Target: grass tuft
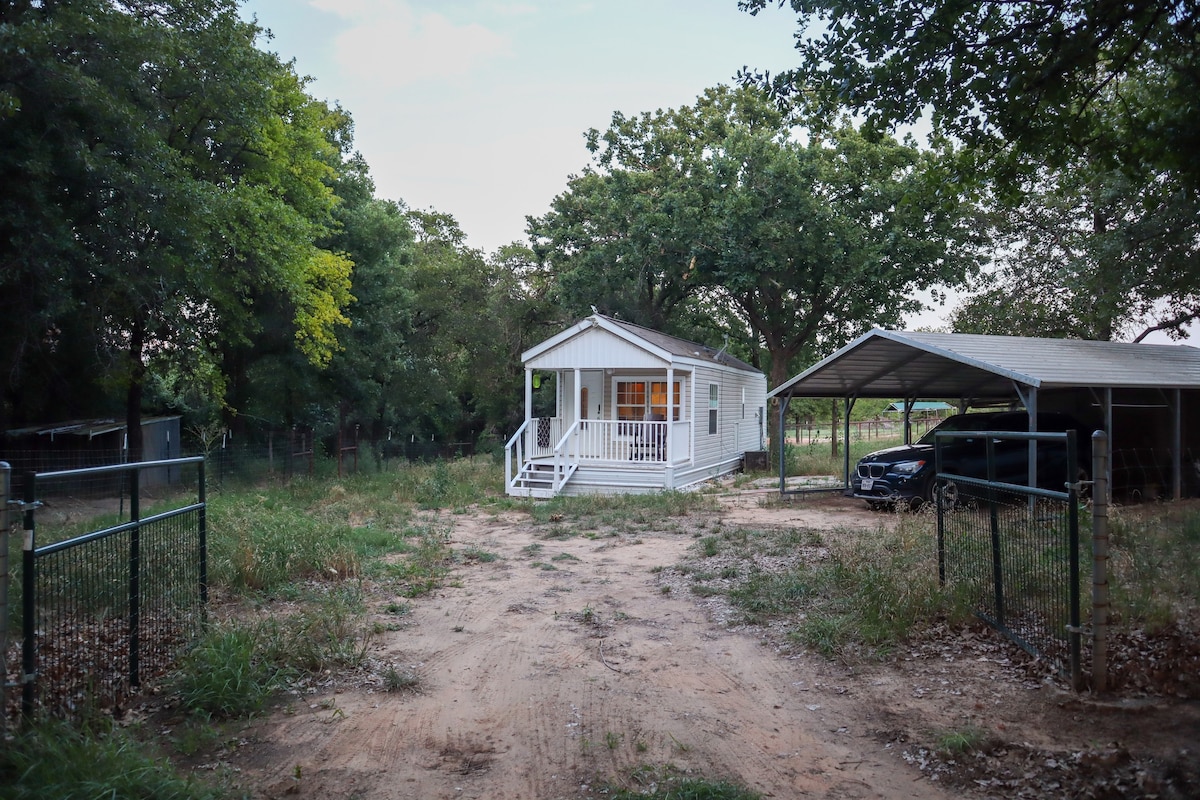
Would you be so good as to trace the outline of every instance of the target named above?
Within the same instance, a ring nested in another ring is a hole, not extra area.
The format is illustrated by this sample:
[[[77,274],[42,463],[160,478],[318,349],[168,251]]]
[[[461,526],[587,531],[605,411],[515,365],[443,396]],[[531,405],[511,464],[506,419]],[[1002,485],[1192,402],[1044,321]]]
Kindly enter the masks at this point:
[[[114,798],[154,798],[158,800],[216,800],[224,795],[220,789],[202,784],[192,777],[180,777],[165,760],[156,758],[127,731],[114,727],[76,729],[58,721],[42,721],[17,732],[0,749],[0,792],[6,800],[20,800]]]

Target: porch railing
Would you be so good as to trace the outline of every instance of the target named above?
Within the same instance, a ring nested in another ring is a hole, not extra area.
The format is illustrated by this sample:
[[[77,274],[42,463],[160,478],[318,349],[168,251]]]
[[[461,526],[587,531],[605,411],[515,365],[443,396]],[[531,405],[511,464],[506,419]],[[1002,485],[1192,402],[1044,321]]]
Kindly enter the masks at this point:
[[[674,422],[672,453],[667,451],[667,422],[649,421],[581,420],[568,428],[557,418],[550,418],[549,425],[539,420],[531,420],[529,428],[525,432],[525,451],[530,458],[553,458],[568,436],[572,436],[577,446],[572,446],[569,452],[580,461],[644,461],[666,463],[686,460],[690,455],[688,446],[690,426],[687,422]],[[537,436],[533,430],[540,424],[545,431],[558,435],[547,443],[545,435]]]
[[[690,459],[691,422],[591,420],[568,421],[558,417],[531,418],[521,425],[505,445],[505,481],[509,486],[525,465],[537,459],[554,463],[556,479],[565,480],[573,466],[583,462],[635,462],[645,464],[680,464]],[[668,448],[668,426],[671,426],[671,440]]]

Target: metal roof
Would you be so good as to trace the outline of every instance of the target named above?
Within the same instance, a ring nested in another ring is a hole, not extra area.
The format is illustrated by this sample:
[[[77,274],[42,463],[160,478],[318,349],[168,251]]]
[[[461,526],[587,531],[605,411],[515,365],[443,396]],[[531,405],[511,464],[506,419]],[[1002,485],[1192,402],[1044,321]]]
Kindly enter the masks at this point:
[[[761,372],[756,368],[724,351],[724,347],[719,350],[706,345],[689,341],[631,323],[613,318],[595,315],[674,355],[689,358],[703,358],[710,359],[724,366],[755,373]]]
[[[1006,336],[889,331],[874,329],[775,389],[767,397],[785,395],[807,397],[940,398],[979,401],[1010,399],[1017,394],[1016,386],[1042,389],[1079,388],[1200,388],[1200,349],[1185,345],[1162,345]]]

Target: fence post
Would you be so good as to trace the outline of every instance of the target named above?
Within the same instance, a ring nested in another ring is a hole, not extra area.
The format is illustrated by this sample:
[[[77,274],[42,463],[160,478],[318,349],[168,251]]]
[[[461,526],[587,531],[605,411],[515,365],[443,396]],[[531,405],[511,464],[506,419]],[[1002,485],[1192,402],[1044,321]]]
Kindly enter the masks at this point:
[[[1080,571],[1079,554],[1079,515],[1078,511],[1079,485],[1076,480],[1078,473],[1076,442],[1076,431],[1067,430],[1068,479],[1068,524],[1069,546],[1069,615],[1068,634],[1070,667],[1073,690],[1078,691],[1082,688],[1080,663],[1081,649]]]
[[[8,504],[11,485],[11,468],[8,462],[0,461],[0,735],[7,729],[7,666],[10,582],[9,561],[9,542],[10,532]]]
[[[31,718],[34,712],[36,665],[36,631],[35,606],[36,588],[35,537],[36,473],[32,470],[24,473],[24,485],[25,507],[23,523],[22,592],[22,622],[23,632],[21,681],[22,685],[22,717],[27,720]]]
[[[199,566],[200,598],[202,606],[201,613],[206,615],[208,597],[207,528],[206,461],[202,460],[198,465],[198,504],[200,505],[198,521],[199,533]]]
[[[1092,436],[1093,559],[1092,614],[1093,639],[1092,668],[1094,692],[1107,692],[1107,637],[1109,598],[1107,569],[1109,540],[1108,525],[1109,488],[1108,481],[1108,435],[1103,431],[1095,431]]]
[[[139,663],[140,640],[140,525],[136,523],[140,522],[140,469],[134,468],[129,471],[130,487],[130,520],[134,524],[130,532],[129,577],[129,619],[130,641],[130,685],[136,687],[140,684]]]
[[[1005,610],[1005,595],[1003,581],[1004,576],[998,507],[994,485],[996,481],[995,466],[994,439],[988,436],[986,443],[987,461],[987,476],[988,482],[987,497],[989,509],[989,520],[996,619],[998,626],[1002,628],[1006,627]]]

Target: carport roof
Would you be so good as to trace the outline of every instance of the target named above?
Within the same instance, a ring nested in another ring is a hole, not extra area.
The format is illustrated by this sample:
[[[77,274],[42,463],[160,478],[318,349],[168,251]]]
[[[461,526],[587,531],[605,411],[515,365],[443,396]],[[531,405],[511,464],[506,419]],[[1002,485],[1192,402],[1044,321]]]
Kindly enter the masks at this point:
[[[965,399],[972,402],[1009,400],[1018,394],[1017,387],[1041,389],[1081,388],[1200,388],[1200,349],[1184,345],[1162,345],[967,334],[903,332],[874,329],[773,390],[767,396]]]

